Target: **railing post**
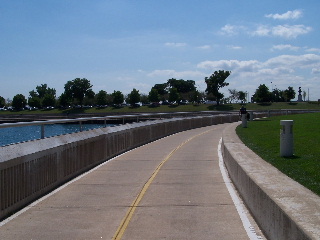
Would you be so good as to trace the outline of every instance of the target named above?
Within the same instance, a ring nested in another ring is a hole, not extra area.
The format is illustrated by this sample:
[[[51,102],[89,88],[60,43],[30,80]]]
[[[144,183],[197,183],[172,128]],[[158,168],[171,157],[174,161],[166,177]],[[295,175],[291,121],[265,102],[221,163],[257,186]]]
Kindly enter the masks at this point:
[[[82,120],[81,122],[80,120],[79,125],[80,132],[82,132]]]
[[[45,126],[43,123],[41,126],[41,139],[44,139],[45,135]]]

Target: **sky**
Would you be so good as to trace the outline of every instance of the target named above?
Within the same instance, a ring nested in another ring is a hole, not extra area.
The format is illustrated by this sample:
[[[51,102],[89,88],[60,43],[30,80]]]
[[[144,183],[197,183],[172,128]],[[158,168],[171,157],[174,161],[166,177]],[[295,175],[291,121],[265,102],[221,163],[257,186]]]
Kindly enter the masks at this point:
[[[22,94],[28,99],[29,92],[42,84],[46,84],[57,91],[57,97],[63,93],[66,82],[78,78],[85,78],[91,81],[93,92],[98,93],[101,89],[110,93],[116,90],[128,94],[135,88],[146,95],[156,83],[165,83],[171,78],[195,81],[198,90],[203,91],[207,88],[204,79],[219,70],[231,71],[231,75],[227,78],[228,86],[221,89],[227,98],[229,94],[228,89],[247,92],[251,97],[260,84],[265,84],[270,90],[275,89],[285,90],[290,86],[294,88],[297,94],[299,87],[308,94],[306,99],[315,100],[320,99],[320,0],[223,0],[87,0],[0,0],[0,96],[11,99],[17,94]]]

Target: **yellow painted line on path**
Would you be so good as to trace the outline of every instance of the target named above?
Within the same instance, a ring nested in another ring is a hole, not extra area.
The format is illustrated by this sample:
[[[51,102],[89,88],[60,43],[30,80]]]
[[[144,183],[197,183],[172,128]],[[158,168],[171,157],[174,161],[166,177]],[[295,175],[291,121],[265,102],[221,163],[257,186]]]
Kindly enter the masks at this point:
[[[165,162],[167,162],[174,153],[175,152],[184,145],[188,142],[195,138],[211,131],[215,130],[216,128],[209,130],[194,136],[188,139],[173,150],[169,153],[165,159],[159,164],[151,176],[148,180],[144,185],[142,189],[136,198],[131,205],[115,234],[112,239],[115,240],[120,240],[122,237],[134,213],[136,209],[143,197],[147,190]]]

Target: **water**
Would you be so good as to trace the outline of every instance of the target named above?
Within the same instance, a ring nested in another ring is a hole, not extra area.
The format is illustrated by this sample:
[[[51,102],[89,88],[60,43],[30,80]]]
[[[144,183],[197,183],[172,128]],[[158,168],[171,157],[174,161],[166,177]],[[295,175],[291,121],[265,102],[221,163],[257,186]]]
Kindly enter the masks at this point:
[[[32,140],[41,138],[41,125],[36,125],[34,126],[30,126],[7,128],[0,128],[0,146],[3,146],[15,143]],[[80,132],[80,128],[79,124],[52,124],[48,125],[45,125],[45,137],[49,137],[70,133]],[[82,131],[91,129],[104,127],[104,124],[82,124]],[[115,125],[107,124],[107,126],[113,126]]]

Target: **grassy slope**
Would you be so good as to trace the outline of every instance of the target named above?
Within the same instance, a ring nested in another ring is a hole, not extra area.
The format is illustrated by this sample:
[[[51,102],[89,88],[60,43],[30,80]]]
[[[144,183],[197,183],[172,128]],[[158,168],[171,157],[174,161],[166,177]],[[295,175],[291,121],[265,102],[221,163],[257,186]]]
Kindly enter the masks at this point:
[[[310,114],[304,114],[284,116],[275,117],[253,121],[248,123],[248,128],[242,128],[240,125],[236,130],[238,135],[244,143],[261,157],[290,177],[319,195],[320,195],[320,113],[312,113]],[[280,157],[280,120],[294,120],[294,125],[293,129],[294,133],[294,156],[289,158]]]
[[[144,106],[136,108],[126,107],[121,108],[117,108],[109,107],[101,109],[94,108],[86,109],[74,109],[62,110],[56,109],[50,110],[24,111],[14,112],[4,111],[0,111],[0,115],[3,114],[35,114],[68,113],[103,113],[142,112],[163,112],[198,111],[212,111],[210,110],[226,111],[239,110],[242,104],[227,104],[219,106],[209,105],[203,104],[196,106],[190,104],[188,105],[170,106],[164,105],[166,106],[152,107]],[[292,102],[294,103],[276,103],[258,104],[250,103],[245,105],[248,110],[267,110],[290,109],[313,109],[320,110],[320,105],[303,102],[301,103]]]

